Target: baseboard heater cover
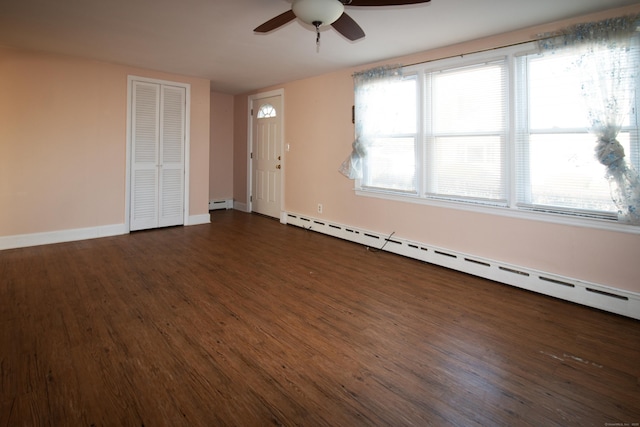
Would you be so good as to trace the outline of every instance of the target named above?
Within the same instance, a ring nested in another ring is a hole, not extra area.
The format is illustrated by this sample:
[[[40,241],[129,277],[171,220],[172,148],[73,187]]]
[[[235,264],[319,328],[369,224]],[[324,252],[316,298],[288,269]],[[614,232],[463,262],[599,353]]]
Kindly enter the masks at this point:
[[[285,216],[286,224],[299,227],[346,240],[426,262],[549,296],[640,320],[640,294],[558,275],[478,257],[399,238],[379,233],[317,219],[309,216],[287,212]]]
[[[234,209],[234,204],[233,199],[225,199],[223,200],[211,200],[209,203],[209,210]]]

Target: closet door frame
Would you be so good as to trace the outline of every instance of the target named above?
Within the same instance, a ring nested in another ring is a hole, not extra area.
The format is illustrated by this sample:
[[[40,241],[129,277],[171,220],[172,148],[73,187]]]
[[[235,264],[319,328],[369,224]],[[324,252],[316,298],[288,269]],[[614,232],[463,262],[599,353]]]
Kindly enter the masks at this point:
[[[125,210],[124,214],[125,222],[125,230],[130,231],[131,186],[131,172],[133,131],[132,126],[132,118],[133,108],[132,104],[133,98],[134,82],[138,82],[151,83],[185,88],[185,126],[184,163],[184,190],[183,225],[188,225],[189,213],[190,149],[190,111],[191,85],[187,83],[155,79],[133,75],[129,75],[127,81],[127,106],[126,129],[126,163],[125,168],[126,172],[125,185]]]

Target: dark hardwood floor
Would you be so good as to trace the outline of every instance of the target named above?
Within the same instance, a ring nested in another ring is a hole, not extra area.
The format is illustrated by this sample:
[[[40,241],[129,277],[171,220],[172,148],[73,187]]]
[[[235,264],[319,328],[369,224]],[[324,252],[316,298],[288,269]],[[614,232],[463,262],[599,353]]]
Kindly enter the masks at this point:
[[[373,425],[390,426],[607,426],[640,424],[640,322],[510,287],[384,252],[367,251],[364,247],[238,211],[213,211],[211,224],[146,231],[115,237],[0,252],[0,426],[253,426],[272,425],[341,426]]]

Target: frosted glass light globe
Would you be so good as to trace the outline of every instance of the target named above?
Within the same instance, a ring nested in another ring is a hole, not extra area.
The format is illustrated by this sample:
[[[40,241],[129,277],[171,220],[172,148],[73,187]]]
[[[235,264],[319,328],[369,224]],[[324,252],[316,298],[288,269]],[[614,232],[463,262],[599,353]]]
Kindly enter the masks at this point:
[[[292,9],[295,15],[304,22],[315,26],[318,22],[319,26],[323,26],[330,25],[336,21],[344,12],[344,5],[338,0],[293,0]]]

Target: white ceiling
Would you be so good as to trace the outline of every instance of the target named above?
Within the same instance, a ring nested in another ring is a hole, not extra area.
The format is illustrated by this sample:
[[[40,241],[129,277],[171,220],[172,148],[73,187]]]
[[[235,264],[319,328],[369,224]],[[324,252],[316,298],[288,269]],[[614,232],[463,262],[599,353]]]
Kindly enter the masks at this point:
[[[213,91],[235,94],[312,76],[348,67],[361,65],[562,19],[622,6],[637,4],[638,0],[434,0],[425,4],[391,7],[346,7],[346,11],[365,31],[367,37],[352,43],[327,26],[322,32],[320,48],[316,49],[314,29],[296,20],[268,34],[255,34],[253,28],[291,8],[288,0],[0,0],[0,45],[60,53],[210,79]]]

